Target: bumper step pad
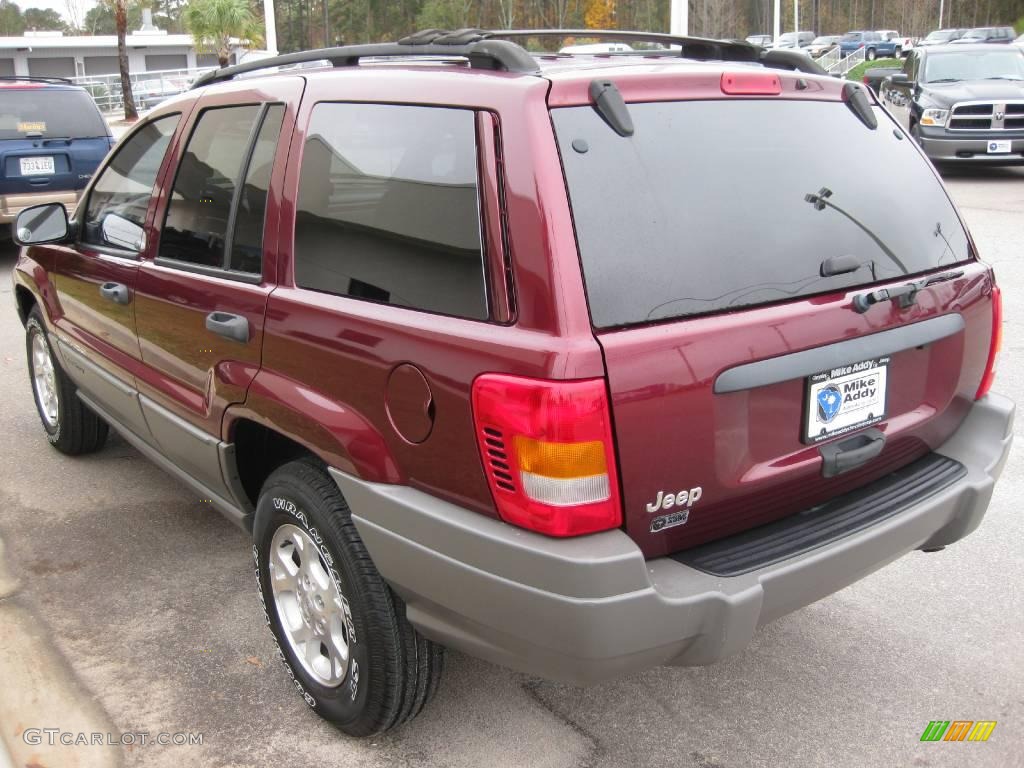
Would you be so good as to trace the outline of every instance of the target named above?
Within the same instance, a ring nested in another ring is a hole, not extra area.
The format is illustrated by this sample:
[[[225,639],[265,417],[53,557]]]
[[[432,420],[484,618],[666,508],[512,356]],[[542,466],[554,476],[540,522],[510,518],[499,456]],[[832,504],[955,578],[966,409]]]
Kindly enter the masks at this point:
[[[967,469],[955,460],[933,453],[874,482],[817,506],[775,522],[674,554],[671,558],[690,567],[718,576],[737,576],[803,554],[873,525],[900,512],[947,487],[966,475]]]

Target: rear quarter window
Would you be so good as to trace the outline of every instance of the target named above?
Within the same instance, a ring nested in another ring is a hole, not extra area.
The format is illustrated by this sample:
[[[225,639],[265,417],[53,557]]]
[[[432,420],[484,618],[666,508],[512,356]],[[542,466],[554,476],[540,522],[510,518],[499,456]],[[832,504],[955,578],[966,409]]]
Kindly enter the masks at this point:
[[[320,103],[313,110],[302,156],[295,234],[295,282],[303,288],[455,316],[484,320],[488,316],[480,225],[474,111],[462,109],[372,104]]]
[[[567,182],[593,325],[605,328],[740,309],[915,275],[970,259],[967,236],[949,199],[928,163],[880,109],[878,130],[870,130],[839,101],[729,100],[629,104],[636,133],[625,139],[610,129],[590,106],[551,110]],[[822,278],[822,261],[844,254],[854,256],[862,266],[854,272]],[[874,168],[902,181],[900,185],[880,184]]]

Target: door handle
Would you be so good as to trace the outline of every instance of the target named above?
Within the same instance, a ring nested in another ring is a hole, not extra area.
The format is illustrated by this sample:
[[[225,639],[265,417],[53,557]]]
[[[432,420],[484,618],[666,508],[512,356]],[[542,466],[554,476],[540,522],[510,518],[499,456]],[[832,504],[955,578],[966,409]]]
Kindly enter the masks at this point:
[[[881,453],[885,444],[885,435],[879,429],[868,429],[845,440],[825,444],[819,449],[823,459],[822,475],[827,478],[836,476],[861,466]]]
[[[228,339],[243,343],[247,343],[250,337],[249,328],[249,323],[246,317],[225,312],[215,311],[207,315],[205,321],[206,329]]]
[[[131,299],[128,287],[122,284],[112,282],[108,282],[101,285],[99,289],[101,296],[118,304],[127,305]]]

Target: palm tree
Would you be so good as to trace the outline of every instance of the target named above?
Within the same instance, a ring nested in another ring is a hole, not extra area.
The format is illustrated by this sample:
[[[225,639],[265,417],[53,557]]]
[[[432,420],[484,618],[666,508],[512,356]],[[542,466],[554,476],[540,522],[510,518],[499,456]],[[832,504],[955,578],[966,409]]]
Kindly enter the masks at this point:
[[[126,43],[128,0],[103,0],[114,12],[117,37],[119,69],[121,82],[124,108],[124,116],[126,121],[133,121],[139,117],[134,102],[131,83],[129,75],[129,67]]]
[[[254,43],[262,38],[262,24],[252,10],[248,0],[192,0],[184,10],[183,17],[185,27],[192,35],[197,45],[211,50],[216,53],[220,67],[226,67],[229,62],[231,38],[240,38]]]

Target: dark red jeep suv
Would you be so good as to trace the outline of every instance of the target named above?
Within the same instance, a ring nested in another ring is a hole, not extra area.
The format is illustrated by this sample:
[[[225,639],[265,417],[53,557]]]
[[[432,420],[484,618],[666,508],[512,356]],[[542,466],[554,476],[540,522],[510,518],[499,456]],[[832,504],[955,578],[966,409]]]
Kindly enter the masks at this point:
[[[932,165],[865,88],[824,76],[803,56],[736,43],[630,34],[663,45],[627,56],[532,54],[510,40],[542,33],[426,32],[396,43],[326,49],[224,68],[157,108],[119,143],[86,190],[72,222],[59,204],[26,210],[15,224],[22,250],[14,275],[36,402],[48,440],[66,455],[99,450],[109,427],[252,534],[255,577],[288,674],[309,706],[350,734],[376,733],[414,717],[437,688],[445,646],[541,676],[585,685],[656,665],[705,665],[744,647],[760,625],[840,589],[912,550],[937,550],[969,534],[981,521],[1010,446],[1013,404],[989,392],[1001,333],[1000,294]],[[899,189],[872,184],[867,166],[884,167],[903,181]]]

